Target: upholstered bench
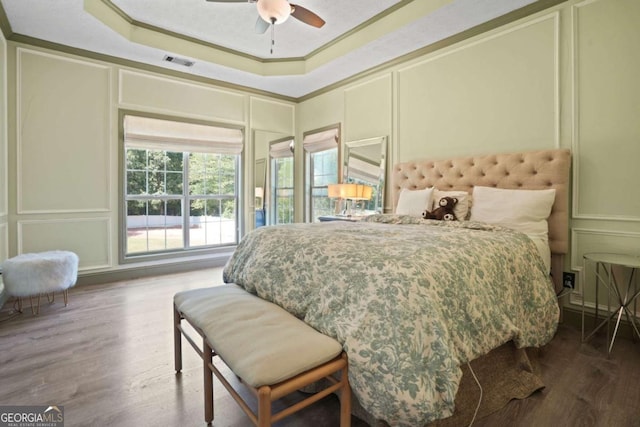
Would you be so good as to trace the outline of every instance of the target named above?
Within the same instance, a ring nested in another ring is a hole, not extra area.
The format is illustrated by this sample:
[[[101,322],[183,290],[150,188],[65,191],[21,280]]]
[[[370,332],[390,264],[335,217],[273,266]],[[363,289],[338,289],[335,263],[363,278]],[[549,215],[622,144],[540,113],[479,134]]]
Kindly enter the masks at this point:
[[[340,415],[340,427],[350,427],[351,409],[351,392],[349,387],[346,355],[337,341],[317,331],[280,307],[249,293],[235,284],[228,284],[220,286],[191,290],[178,293],[174,296],[174,340],[176,373],[182,370],[182,335],[203,359],[205,420],[209,425],[213,419],[213,390],[212,373],[218,378],[255,425],[262,427],[267,426],[317,401],[331,393],[339,391],[341,404]],[[278,413],[272,414],[272,402],[324,378],[328,379],[327,387]],[[219,357],[236,376],[252,391],[258,402],[257,415],[213,363],[214,356]],[[186,320],[202,338],[202,349],[183,327],[182,320]]]
[[[46,294],[50,302],[54,301],[54,293],[59,291],[63,293],[65,307],[68,302],[68,289],[76,284],[79,259],[75,253],[68,251],[48,251],[37,253],[25,253],[5,260],[2,264],[3,281],[8,294],[16,298],[18,311],[22,312],[22,298],[29,296],[33,315],[39,313],[41,295]],[[37,304],[34,308],[33,297],[37,297]]]

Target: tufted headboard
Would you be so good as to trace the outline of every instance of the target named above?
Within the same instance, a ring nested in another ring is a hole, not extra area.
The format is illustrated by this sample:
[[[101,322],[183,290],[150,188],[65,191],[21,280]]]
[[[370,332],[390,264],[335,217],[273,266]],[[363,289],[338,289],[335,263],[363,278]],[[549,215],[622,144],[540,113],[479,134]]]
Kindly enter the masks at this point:
[[[398,163],[394,166],[392,175],[394,210],[397,203],[401,189],[421,189],[435,186],[441,190],[460,190],[472,193],[474,186],[482,186],[512,189],[543,189],[552,188],[556,189],[555,201],[548,221],[549,227],[549,244],[552,254],[552,271],[557,292],[562,286],[562,255],[567,253],[569,248],[568,200],[569,190],[569,175],[571,160],[570,151],[566,149],[547,150],[457,158],[445,160],[423,160]]]

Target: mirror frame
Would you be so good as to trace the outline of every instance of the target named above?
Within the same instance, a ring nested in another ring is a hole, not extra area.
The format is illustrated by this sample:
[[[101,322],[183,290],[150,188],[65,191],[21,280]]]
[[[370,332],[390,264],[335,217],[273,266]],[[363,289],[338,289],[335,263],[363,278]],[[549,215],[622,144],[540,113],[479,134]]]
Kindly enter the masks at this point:
[[[342,173],[343,171],[342,179],[344,183],[350,183],[349,168],[349,159],[352,155],[352,150],[357,148],[375,145],[380,145],[380,153],[378,182],[374,190],[374,194],[378,195],[378,200],[375,206],[375,213],[384,213],[385,201],[385,194],[387,151],[387,136],[376,137],[345,142],[344,147],[344,151]]]

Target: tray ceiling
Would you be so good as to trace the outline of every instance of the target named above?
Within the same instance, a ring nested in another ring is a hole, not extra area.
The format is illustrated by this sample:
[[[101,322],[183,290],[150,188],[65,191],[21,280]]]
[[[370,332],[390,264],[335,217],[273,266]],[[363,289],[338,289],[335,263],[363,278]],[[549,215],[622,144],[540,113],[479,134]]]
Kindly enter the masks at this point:
[[[291,98],[299,98],[526,6],[551,2],[527,0],[354,0],[345,1],[298,0],[294,2],[316,13],[327,22],[322,28],[316,28],[291,18],[274,28],[274,48],[271,54],[271,29],[260,35],[253,30],[258,16],[255,2],[212,2],[201,0],[0,0],[7,21],[2,29],[9,40],[33,42],[44,41],[181,72]],[[193,66],[187,67],[162,60],[167,54],[195,62]]]

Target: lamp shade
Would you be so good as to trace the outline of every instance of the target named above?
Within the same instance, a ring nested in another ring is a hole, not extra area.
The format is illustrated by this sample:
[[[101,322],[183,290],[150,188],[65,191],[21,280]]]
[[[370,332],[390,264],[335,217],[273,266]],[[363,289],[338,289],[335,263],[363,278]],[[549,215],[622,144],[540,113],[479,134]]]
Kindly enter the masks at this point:
[[[368,185],[361,185],[362,189],[361,194],[361,200],[370,200],[372,196],[373,191],[373,187],[372,187]]]
[[[328,184],[328,197],[331,198],[340,198],[340,185],[342,184]]]
[[[351,183],[345,183],[341,184],[328,184],[328,198],[336,198],[354,200],[369,200],[372,195],[372,187],[367,185]]]
[[[287,0],[258,0],[257,5],[258,14],[265,22],[276,24],[281,24],[287,20],[291,13],[291,6]]]

